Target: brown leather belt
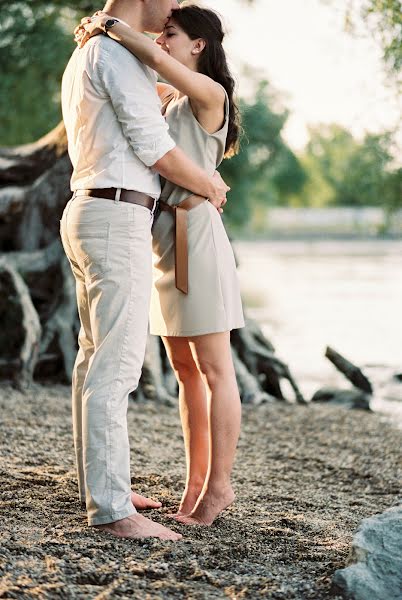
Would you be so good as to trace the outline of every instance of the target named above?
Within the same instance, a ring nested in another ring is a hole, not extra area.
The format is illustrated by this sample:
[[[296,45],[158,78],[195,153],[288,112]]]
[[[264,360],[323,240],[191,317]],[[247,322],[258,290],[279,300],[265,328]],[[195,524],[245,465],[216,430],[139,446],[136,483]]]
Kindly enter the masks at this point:
[[[176,205],[172,206],[162,201],[159,202],[160,210],[168,212],[174,217],[175,223],[175,284],[177,289],[188,295],[188,248],[187,225],[187,212],[208,200],[202,196],[192,195]]]
[[[120,201],[126,202],[143,206],[151,210],[154,208],[155,201],[152,197],[142,192],[122,189],[119,200]],[[105,199],[115,200],[117,189],[115,188],[100,188],[96,189],[87,189],[77,190],[75,193],[76,196],[87,196]]]

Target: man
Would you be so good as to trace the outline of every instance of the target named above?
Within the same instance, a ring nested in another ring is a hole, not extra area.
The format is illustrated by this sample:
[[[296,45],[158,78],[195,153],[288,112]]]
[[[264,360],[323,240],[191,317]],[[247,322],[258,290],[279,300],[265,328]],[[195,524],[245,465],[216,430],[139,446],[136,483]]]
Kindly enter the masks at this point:
[[[224,203],[227,187],[217,174],[212,179],[188,159],[169,136],[167,126],[161,114],[155,87],[156,75],[123,48],[105,36],[95,36],[80,50],[75,50],[63,75],[62,104],[70,155],[74,168],[71,184],[74,194],[64,211],[61,226],[62,241],[76,279],[78,306],[81,324],[78,353],[73,374],[73,423],[80,496],[86,503],[89,525],[99,527],[119,537],[156,537],[174,540],[180,539],[180,535],[138,514],[135,507],[153,506],[149,500],[130,493],[130,453],[127,430],[127,395],[137,387],[145,352],[151,279],[151,242],[150,231],[155,204],[160,192],[159,174],[177,184],[207,198],[218,208]],[[178,5],[176,0],[109,0],[103,10],[139,31],[160,32]]]

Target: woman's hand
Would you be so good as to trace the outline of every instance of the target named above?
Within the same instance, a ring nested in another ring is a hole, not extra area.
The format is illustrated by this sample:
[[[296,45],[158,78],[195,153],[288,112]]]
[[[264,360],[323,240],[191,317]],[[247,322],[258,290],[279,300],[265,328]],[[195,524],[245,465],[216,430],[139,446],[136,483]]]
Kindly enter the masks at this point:
[[[223,213],[224,207],[227,202],[226,194],[230,191],[230,187],[226,185],[219,172],[215,171],[213,176],[212,181],[215,187],[214,195],[209,197],[208,199],[218,211],[219,213]]]
[[[106,21],[110,18],[108,14],[101,11],[97,11],[92,17],[85,17],[81,19],[81,23],[74,30],[74,39],[77,44],[79,48],[82,48],[90,38],[103,32]]]

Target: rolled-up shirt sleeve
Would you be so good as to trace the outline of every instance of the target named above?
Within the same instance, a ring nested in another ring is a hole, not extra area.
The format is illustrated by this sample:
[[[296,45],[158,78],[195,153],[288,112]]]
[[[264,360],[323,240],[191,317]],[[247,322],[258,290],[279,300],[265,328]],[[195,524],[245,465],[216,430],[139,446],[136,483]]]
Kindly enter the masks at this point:
[[[155,86],[139,60],[116,42],[106,38],[102,45],[102,49],[98,57],[97,66],[98,75],[105,92],[109,96],[125,136],[138,158],[148,167],[152,166],[176,145],[168,132],[168,126],[161,112],[161,108]]]

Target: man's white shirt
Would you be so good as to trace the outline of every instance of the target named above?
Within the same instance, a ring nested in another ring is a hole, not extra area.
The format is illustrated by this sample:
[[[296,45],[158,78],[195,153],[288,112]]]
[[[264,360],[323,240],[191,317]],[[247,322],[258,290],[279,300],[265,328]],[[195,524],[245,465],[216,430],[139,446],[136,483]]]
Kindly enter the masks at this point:
[[[63,117],[67,133],[69,154],[74,168],[71,183],[71,190],[115,187],[140,191],[157,199],[160,194],[160,176],[149,168],[176,146],[168,132],[168,127],[161,113],[161,104],[156,92],[156,74],[118,43],[103,35],[99,35],[89,40],[83,48],[75,50],[65,70],[62,83],[62,103]]]

